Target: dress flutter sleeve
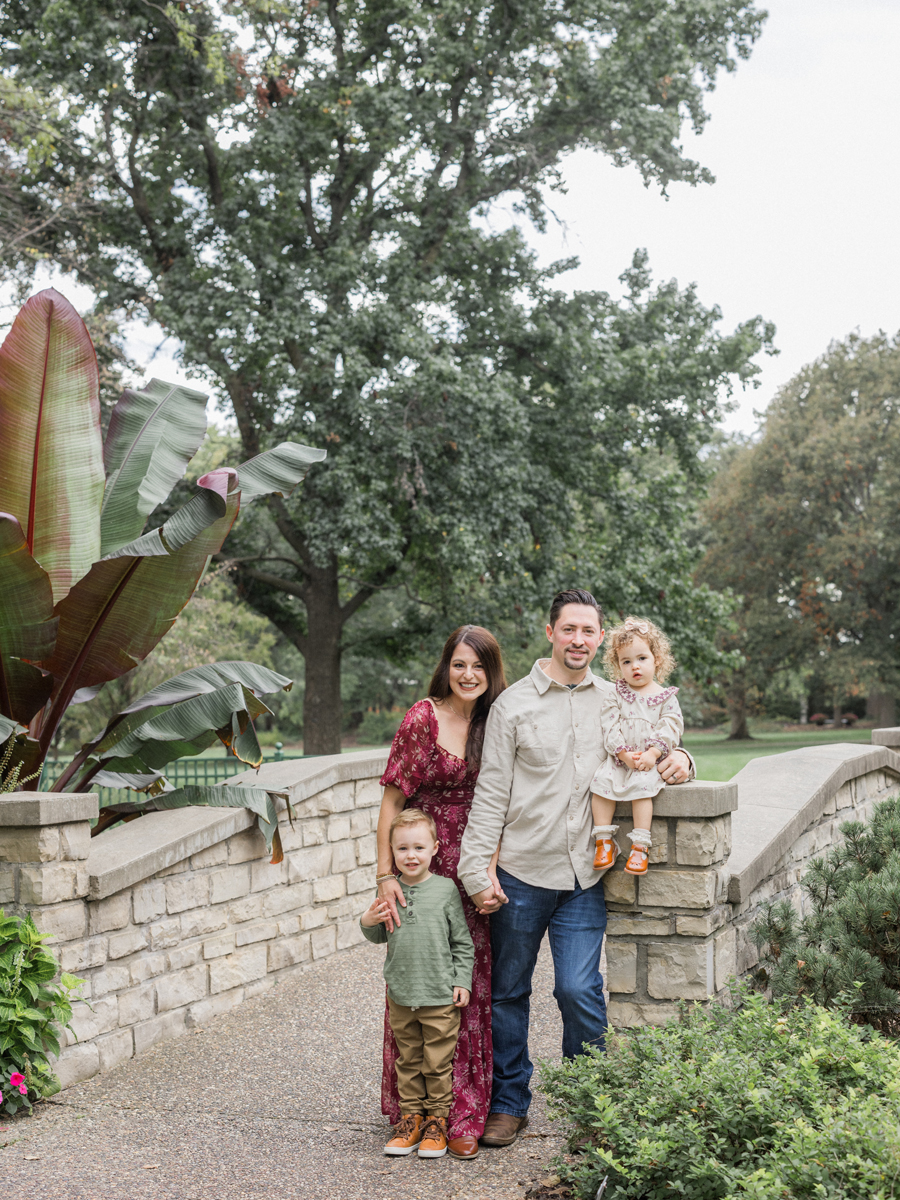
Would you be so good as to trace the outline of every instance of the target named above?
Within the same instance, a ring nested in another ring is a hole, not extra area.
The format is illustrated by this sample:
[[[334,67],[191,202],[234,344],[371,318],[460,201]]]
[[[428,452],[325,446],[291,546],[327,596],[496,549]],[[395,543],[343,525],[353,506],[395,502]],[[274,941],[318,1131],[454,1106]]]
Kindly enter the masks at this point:
[[[393,740],[386,769],[380,781],[382,786],[394,786],[408,799],[418,791],[425,778],[425,773],[433,755],[435,741],[433,709],[427,700],[422,700],[413,705],[404,718]]]
[[[655,745],[663,751],[663,757],[667,756],[669,752],[679,746],[684,730],[684,719],[679,704],[673,692],[664,702],[652,736],[648,741],[648,748]]]

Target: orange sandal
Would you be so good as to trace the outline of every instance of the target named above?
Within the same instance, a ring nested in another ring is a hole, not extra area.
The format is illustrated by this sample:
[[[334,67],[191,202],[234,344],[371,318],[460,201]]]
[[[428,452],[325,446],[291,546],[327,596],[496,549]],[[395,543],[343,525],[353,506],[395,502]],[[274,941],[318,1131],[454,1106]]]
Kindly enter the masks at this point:
[[[646,849],[636,845],[632,847],[624,871],[634,875],[642,875],[647,873],[648,865],[648,853]]]

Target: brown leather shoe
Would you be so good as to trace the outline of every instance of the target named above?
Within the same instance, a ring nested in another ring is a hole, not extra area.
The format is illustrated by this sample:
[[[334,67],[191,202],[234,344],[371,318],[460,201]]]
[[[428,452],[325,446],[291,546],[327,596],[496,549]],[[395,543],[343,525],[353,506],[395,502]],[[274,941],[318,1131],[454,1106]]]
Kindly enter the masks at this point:
[[[418,1158],[438,1158],[446,1155],[448,1147],[447,1142],[447,1118],[428,1115],[422,1128],[422,1137],[418,1147]]]
[[[393,1136],[384,1147],[384,1154],[395,1156],[404,1156],[413,1153],[423,1137],[423,1116],[419,1114],[409,1114],[402,1117],[394,1128]]]
[[[508,1146],[514,1142],[519,1134],[528,1125],[528,1116],[517,1117],[510,1114],[500,1113],[492,1113],[488,1116],[481,1142],[484,1146],[501,1147]]]
[[[477,1157],[479,1149],[478,1141],[473,1135],[462,1135],[448,1139],[448,1149],[451,1156],[463,1160],[470,1160]]]

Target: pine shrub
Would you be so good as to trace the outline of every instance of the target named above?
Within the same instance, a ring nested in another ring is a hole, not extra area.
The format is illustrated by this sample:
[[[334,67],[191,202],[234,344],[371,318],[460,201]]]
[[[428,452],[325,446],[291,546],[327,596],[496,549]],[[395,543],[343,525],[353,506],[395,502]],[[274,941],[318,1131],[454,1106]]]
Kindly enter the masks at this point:
[[[887,1033],[900,1033],[900,797],[892,797],[875,805],[869,826],[853,821],[840,825],[845,841],[829,850],[825,857],[811,862],[801,886],[805,897],[802,919],[786,900],[766,907],[750,930],[761,952],[760,983],[771,988],[773,996],[809,997],[820,1005],[845,1007],[857,1020],[864,1020]]]
[[[825,1009],[808,1001],[769,1000],[745,988],[734,993],[733,1005],[682,1006],[680,1020],[611,1036],[606,1053],[593,1050],[575,1059],[544,1067],[541,1085],[556,1112],[570,1122],[569,1152],[556,1169],[575,1197],[593,1200],[604,1177],[609,1177],[603,1200],[747,1200],[897,1200],[900,1196],[900,1048],[868,1027],[852,1025],[840,1011]]]

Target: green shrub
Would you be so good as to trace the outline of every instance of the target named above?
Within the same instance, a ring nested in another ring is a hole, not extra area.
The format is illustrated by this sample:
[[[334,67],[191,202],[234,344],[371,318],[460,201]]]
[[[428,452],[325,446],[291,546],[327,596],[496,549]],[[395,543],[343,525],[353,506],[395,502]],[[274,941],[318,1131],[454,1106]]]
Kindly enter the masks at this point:
[[[888,1033],[900,1028],[900,853],[900,798],[893,797],[874,806],[869,826],[849,821],[840,826],[846,840],[810,864],[801,886],[807,898],[802,920],[786,900],[766,907],[751,929],[761,953],[762,982],[770,986],[774,996],[808,997],[825,1006],[839,1004]]]
[[[2,1110],[11,1115],[23,1108],[30,1110],[34,1101],[53,1095],[60,1090],[60,1084],[50,1067],[48,1055],[59,1055],[60,1034],[68,1025],[72,1017],[71,999],[83,981],[63,972],[57,984],[51,983],[60,968],[58,962],[43,945],[49,936],[38,931],[30,915],[23,918],[7,916],[0,909],[0,1092],[2,1096]]]
[[[569,1155],[557,1168],[576,1196],[592,1200],[604,1176],[610,1176],[604,1200],[655,1200],[675,1196],[693,1200],[782,1200],[856,1200],[861,1197],[882,1200],[900,1196],[900,1049],[870,1029],[849,1024],[842,1014],[807,1003],[790,1007],[786,1001],[770,1002],[748,990],[735,991],[734,1006],[682,1007],[681,1018],[661,1027],[645,1027],[610,1037],[607,1052],[592,1051],[574,1060],[544,1067],[542,1085],[554,1110],[570,1120]]]
[[[405,714],[403,710],[395,709],[366,712],[357,730],[357,740],[360,745],[371,745],[376,746],[390,744]]]

